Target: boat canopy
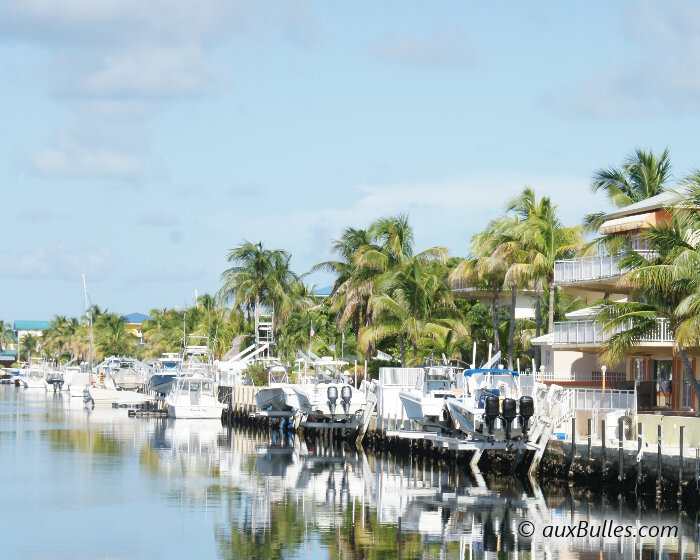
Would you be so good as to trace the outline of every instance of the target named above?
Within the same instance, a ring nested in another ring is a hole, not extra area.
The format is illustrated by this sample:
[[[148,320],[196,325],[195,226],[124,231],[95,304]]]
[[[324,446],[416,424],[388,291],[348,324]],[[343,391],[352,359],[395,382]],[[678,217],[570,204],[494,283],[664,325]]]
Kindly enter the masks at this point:
[[[464,377],[469,376],[481,374],[510,374],[513,376],[519,376],[519,373],[517,371],[504,369],[466,369],[463,373]]]

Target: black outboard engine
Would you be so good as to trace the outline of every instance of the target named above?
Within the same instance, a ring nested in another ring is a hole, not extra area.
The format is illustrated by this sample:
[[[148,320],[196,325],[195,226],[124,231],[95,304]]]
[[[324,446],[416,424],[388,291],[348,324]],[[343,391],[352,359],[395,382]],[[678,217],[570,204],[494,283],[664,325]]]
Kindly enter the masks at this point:
[[[505,426],[505,431],[506,441],[510,440],[511,427],[513,422],[517,417],[516,404],[516,400],[511,398],[504,398],[502,405],[502,410],[501,417],[504,422]]]
[[[534,415],[534,399],[530,396],[522,396],[519,403],[520,407],[520,420],[524,442],[528,440],[527,434],[528,430],[529,419]]]
[[[496,419],[499,417],[499,401],[498,397],[494,396],[487,396],[485,400],[485,412],[484,414],[488,428],[488,432],[491,440],[493,434],[494,424]]]
[[[352,397],[352,388],[348,385],[344,385],[341,390],[341,395],[342,405],[345,415],[349,415],[350,404]]]
[[[327,390],[328,403],[330,412],[332,417],[335,412],[336,404],[338,397],[338,392],[337,387],[333,386],[329,386]]]

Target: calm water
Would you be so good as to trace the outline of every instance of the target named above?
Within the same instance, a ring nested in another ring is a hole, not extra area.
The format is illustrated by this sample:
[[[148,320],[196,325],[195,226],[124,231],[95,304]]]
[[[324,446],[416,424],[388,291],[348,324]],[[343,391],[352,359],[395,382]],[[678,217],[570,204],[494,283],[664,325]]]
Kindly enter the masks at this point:
[[[344,445],[328,446],[319,441],[303,442],[274,433],[230,431],[215,421],[128,418],[125,410],[88,410],[68,398],[0,385],[0,477],[3,491],[0,512],[2,558],[98,558],[123,559],[260,558],[415,558],[696,558],[696,519],[639,511],[634,507],[572,497],[564,487],[541,492],[515,480],[485,480],[465,472],[431,470],[430,465],[364,454]],[[679,537],[629,538],[579,536],[556,538],[542,534],[547,529],[603,525],[605,521],[619,525],[680,528]],[[521,534],[532,528],[536,534],[529,539]]]

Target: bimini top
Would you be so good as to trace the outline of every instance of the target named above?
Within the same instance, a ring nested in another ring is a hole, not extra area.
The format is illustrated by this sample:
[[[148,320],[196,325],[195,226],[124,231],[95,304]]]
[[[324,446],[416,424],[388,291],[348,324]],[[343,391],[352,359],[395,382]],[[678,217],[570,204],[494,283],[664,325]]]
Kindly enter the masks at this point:
[[[466,369],[463,373],[464,376],[471,376],[477,374],[510,374],[514,376],[518,376],[520,374],[516,371],[504,369]]]

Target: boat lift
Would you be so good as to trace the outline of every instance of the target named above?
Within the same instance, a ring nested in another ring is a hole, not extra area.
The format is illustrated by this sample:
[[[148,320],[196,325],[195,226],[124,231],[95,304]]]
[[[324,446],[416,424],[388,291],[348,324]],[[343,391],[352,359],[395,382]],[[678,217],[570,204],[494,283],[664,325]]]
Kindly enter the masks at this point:
[[[444,448],[455,451],[468,451],[474,453],[469,464],[474,471],[478,471],[477,464],[484,451],[491,450],[516,451],[517,455],[513,469],[524,459],[526,452],[530,451],[534,452],[527,469],[528,475],[532,478],[535,474],[555,427],[555,422],[551,414],[565,395],[563,389],[556,385],[552,385],[541,391],[540,398],[539,411],[532,429],[527,440],[513,439],[506,441],[492,441],[476,439],[460,432],[453,432],[449,434],[420,430],[387,429],[384,434],[388,437],[395,437],[403,439],[431,441],[435,448]]]

